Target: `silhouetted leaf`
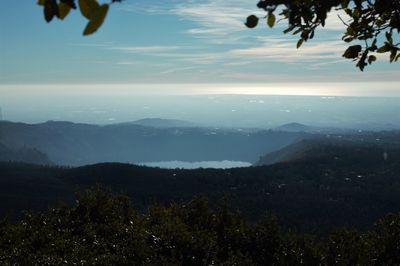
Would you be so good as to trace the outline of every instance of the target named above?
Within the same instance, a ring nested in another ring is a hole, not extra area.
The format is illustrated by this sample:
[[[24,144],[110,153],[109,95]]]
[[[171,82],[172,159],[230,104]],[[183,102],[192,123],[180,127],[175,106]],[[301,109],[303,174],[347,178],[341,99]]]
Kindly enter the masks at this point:
[[[383,45],[382,47],[378,48],[377,52],[380,53],[384,53],[390,51],[390,46],[387,44]]]
[[[358,57],[362,49],[361,45],[356,45],[348,47],[348,49],[344,52],[343,57],[347,58],[348,59],[353,59]]]
[[[376,61],[376,56],[372,55],[371,54],[368,58],[368,63],[370,64],[375,61]]]
[[[49,22],[55,17],[53,16],[59,16],[59,11],[58,6],[56,0],[46,0],[44,4],[44,16],[46,21]]]
[[[394,62],[395,59],[397,54],[397,50],[393,50],[395,49],[391,50],[390,57],[390,63]]]
[[[311,31],[311,33],[309,37],[309,39],[313,39],[314,37],[315,31]]]
[[[303,31],[303,30],[304,29],[300,28],[298,29],[291,34],[295,35]]]
[[[365,67],[366,65],[367,67],[367,62],[366,64],[365,59],[360,59],[356,65],[361,71],[363,71]]]
[[[297,45],[296,44],[297,49],[300,48],[304,41],[304,39],[302,38],[298,40]]]
[[[354,40],[354,38],[352,37],[348,37],[343,40],[346,42],[350,42]]]
[[[83,33],[83,35],[89,35],[97,31],[98,29],[102,24],[103,23],[108,11],[109,5],[107,4],[103,4],[94,12],[91,19],[87,25]]]
[[[255,28],[257,26],[259,19],[258,17],[254,15],[250,15],[249,17],[248,15],[245,25],[249,28]]]
[[[296,27],[292,25],[290,26],[286,29],[282,32],[285,33],[285,34],[291,31]]]
[[[60,2],[65,4],[69,6],[70,8],[75,9],[76,9],[76,7],[75,0],[60,0]]]
[[[275,15],[273,13],[269,13],[268,16],[267,23],[270,28],[272,28],[274,26],[276,19]]]
[[[68,15],[71,9],[72,8],[68,5],[62,2],[59,5],[59,18],[62,20]]]
[[[96,0],[79,0],[79,7],[82,14],[85,17],[89,20],[91,20],[91,18],[100,6],[97,2]]]

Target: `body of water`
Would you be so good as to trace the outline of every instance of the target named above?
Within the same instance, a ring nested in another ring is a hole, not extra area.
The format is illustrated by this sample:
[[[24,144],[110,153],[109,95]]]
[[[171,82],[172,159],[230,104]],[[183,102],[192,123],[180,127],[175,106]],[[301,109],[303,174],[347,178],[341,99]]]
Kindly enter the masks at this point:
[[[233,161],[226,160],[222,161],[207,161],[195,162],[173,161],[150,162],[141,163],[141,165],[153,167],[157,167],[170,169],[181,168],[186,169],[209,168],[215,168],[222,169],[240,167],[247,167],[251,166],[251,163],[247,162],[237,161]]]

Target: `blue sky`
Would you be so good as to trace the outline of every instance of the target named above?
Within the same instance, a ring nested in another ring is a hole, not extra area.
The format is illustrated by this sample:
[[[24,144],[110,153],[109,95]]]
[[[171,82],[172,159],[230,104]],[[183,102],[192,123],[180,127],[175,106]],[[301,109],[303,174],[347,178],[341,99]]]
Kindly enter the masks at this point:
[[[239,84],[243,87],[256,85],[306,83],[331,84],[335,82],[351,83],[346,90],[358,87],[356,94],[363,94],[361,84],[376,82],[377,91],[371,94],[388,95],[398,88],[400,78],[399,64],[390,64],[384,57],[363,73],[356,69],[353,62],[340,58],[346,46],[340,40],[343,28],[336,14],[331,15],[325,29],[319,31],[315,39],[305,44],[299,51],[295,48],[297,37],[282,34],[285,24],[278,24],[275,29],[269,29],[263,22],[257,29],[249,30],[242,23],[249,14],[262,14],[256,7],[256,1],[229,0],[147,1],[141,0],[137,1],[129,0],[112,6],[102,28],[92,36],[85,37],[81,35],[86,22],[77,12],[73,12],[64,22],[54,21],[48,24],[44,21],[42,11],[34,0],[24,1],[4,1],[0,10],[0,87],[4,88],[11,85],[25,87],[37,84],[127,84],[200,84]]]

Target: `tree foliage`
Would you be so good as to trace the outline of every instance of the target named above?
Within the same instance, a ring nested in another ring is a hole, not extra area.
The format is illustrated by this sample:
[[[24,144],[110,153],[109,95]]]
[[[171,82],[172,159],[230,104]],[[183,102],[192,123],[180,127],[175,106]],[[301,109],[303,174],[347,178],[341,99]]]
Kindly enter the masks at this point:
[[[206,199],[201,197],[194,198],[186,203],[173,203],[168,206],[152,205],[145,214],[140,214],[133,208],[127,197],[113,194],[110,190],[98,188],[78,194],[75,206],[54,208],[42,213],[27,213],[23,219],[16,223],[0,222],[0,265],[7,265],[400,265],[400,214],[389,214],[378,222],[374,228],[364,233],[344,228],[336,231],[327,238],[321,239],[284,230],[280,227],[275,217],[269,215],[259,224],[249,224],[238,212],[230,210],[229,205],[225,200],[217,209],[210,208]]]
[[[285,0],[262,0],[258,2],[258,7],[264,10],[268,14],[264,17],[270,27],[274,26],[276,19],[278,13],[280,20],[287,21],[288,27],[282,32],[300,36],[297,46],[298,49],[304,42],[314,38],[316,29],[320,27],[324,27],[329,13],[334,10],[338,10],[340,14],[345,14],[345,18],[339,17],[342,20],[345,31],[342,38],[345,42],[350,43],[354,42],[355,44],[348,47],[343,54],[344,58],[351,59],[357,62],[356,66],[362,71],[368,64],[372,64],[377,59],[376,53],[388,53],[390,62],[398,61],[400,57],[400,43],[398,39],[400,30],[400,1],[396,0],[307,0],[303,1]],[[256,27],[259,21],[258,17],[252,15],[247,18],[246,26],[250,28]]]

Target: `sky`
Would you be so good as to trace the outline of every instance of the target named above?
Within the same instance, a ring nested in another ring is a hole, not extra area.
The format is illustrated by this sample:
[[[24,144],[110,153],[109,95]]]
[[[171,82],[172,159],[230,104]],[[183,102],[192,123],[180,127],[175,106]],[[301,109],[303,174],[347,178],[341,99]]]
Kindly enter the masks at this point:
[[[34,0],[4,1],[0,10],[0,94],[31,91],[45,93],[69,90],[75,92],[89,90],[94,92],[123,93],[127,92],[167,94],[172,92],[182,94],[210,93],[324,95],[400,96],[400,64],[390,64],[386,58],[382,58],[362,72],[355,68],[354,63],[341,57],[346,45],[341,40],[343,27],[335,11],[328,19],[326,27],[318,31],[315,38],[296,50],[297,37],[283,34],[285,23],[278,23],[274,29],[269,29],[263,21],[257,29],[247,29],[243,23],[249,14],[264,15],[256,6],[257,0],[209,0],[165,1],[127,0],[120,4],[112,4],[104,24],[96,34],[86,37],[81,35],[87,21],[77,12],[73,12],[63,21],[53,21],[47,25],[43,18],[43,12]]]

